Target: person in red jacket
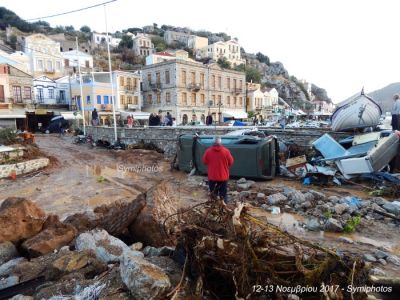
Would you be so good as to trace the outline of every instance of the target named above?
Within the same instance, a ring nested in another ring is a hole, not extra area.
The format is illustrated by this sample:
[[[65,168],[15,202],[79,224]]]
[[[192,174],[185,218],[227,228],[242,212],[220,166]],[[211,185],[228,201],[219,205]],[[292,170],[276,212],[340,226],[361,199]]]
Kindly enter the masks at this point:
[[[216,137],[213,146],[207,149],[202,158],[203,162],[208,168],[208,176],[209,188],[211,195],[215,198],[219,196],[224,202],[222,203],[226,204],[228,200],[227,195],[227,182],[229,179],[229,168],[234,164],[234,160],[229,150],[222,145],[220,137]]]

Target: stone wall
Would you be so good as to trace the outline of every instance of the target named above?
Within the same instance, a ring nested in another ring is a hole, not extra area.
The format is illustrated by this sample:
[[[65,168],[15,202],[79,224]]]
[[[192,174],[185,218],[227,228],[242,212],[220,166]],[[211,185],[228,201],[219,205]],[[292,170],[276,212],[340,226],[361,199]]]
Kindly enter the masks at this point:
[[[212,127],[201,126],[197,127],[193,126],[181,126],[179,127],[138,127],[129,129],[127,128],[117,128],[117,135],[121,141],[127,144],[134,144],[138,143],[142,140],[146,143],[152,143],[164,151],[167,156],[175,155],[176,151],[176,143],[179,136],[183,134],[192,134],[196,133],[210,135],[223,135],[231,131],[244,128],[222,126]],[[280,140],[293,142],[302,147],[311,147],[312,142],[317,139],[325,133],[331,134],[334,138],[339,139],[349,135],[345,133],[339,133],[324,129],[275,129],[259,127],[259,129],[264,130],[269,134],[276,135]],[[87,134],[93,135],[94,140],[105,140],[112,143],[114,140],[114,128],[110,127],[100,127],[86,126]]]
[[[0,165],[0,178],[5,178],[9,177],[14,171],[17,175],[25,174],[34,171],[38,170],[45,167],[49,164],[49,159],[47,158],[37,158],[39,159],[35,159],[13,164]]]

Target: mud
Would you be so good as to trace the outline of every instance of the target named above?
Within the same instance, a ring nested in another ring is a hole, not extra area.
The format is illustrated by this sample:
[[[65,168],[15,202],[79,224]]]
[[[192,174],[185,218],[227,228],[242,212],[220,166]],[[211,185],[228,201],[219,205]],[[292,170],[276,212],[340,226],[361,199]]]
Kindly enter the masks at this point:
[[[105,204],[111,204],[117,201],[134,197],[147,190],[162,180],[166,180],[173,184],[179,207],[187,207],[205,201],[207,194],[204,177],[197,176],[191,177],[182,172],[170,170],[170,162],[161,154],[151,150],[133,149],[122,151],[109,150],[102,148],[90,148],[85,145],[76,145],[72,143],[73,138],[66,136],[62,138],[51,135],[36,135],[36,141],[39,151],[47,156],[54,157],[54,162],[53,166],[31,176],[26,176],[13,181],[6,179],[0,181],[0,203],[9,196],[22,196],[32,200],[45,210],[47,214],[53,213],[59,215],[61,220],[73,214],[91,211],[96,207]],[[390,226],[382,222],[363,220],[356,233],[350,235],[321,232],[310,232],[303,228],[304,217],[299,215],[282,211],[281,215],[273,215],[259,208],[252,208],[250,213],[304,239],[319,243],[327,247],[360,255],[371,252],[378,247],[382,247],[394,254],[400,255],[400,238],[398,234],[398,226]],[[333,187],[313,186],[312,189],[323,192],[327,195],[345,196],[350,195],[362,198],[369,198],[368,191],[356,186],[347,185],[340,187]],[[271,181],[256,182],[252,190],[259,191],[279,186],[288,186],[300,190],[309,189],[300,182],[283,178],[277,178]],[[381,266],[389,275],[400,275],[400,269],[392,264]],[[349,237],[355,242],[351,244],[344,243],[339,236]]]

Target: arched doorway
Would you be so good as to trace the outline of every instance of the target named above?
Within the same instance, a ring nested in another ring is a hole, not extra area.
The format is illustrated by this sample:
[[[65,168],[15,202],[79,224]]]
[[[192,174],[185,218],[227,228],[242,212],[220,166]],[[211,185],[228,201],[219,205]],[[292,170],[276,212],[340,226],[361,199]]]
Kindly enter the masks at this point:
[[[182,124],[184,125],[188,123],[188,117],[185,113],[182,118]]]
[[[203,113],[201,116],[201,122],[205,124],[205,116]]]

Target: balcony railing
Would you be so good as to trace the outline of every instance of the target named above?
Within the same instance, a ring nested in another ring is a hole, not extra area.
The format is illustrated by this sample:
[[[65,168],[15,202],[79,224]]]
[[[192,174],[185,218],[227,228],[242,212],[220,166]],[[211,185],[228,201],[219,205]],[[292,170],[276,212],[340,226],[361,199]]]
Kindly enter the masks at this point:
[[[160,91],[162,87],[162,84],[159,82],[155,83],[151,83],[150,85],[150,88],[154,91]]]
[[[231,93],[238,94],[242,93],[242,89],[240,88],[235,88],[231,91],[233,92]]]
[[[190,89],[192,91],[196,91],[196,92],[200,90],[201,88],[201,84],[199,83],[191,83],[188,85],[188,89]]]

